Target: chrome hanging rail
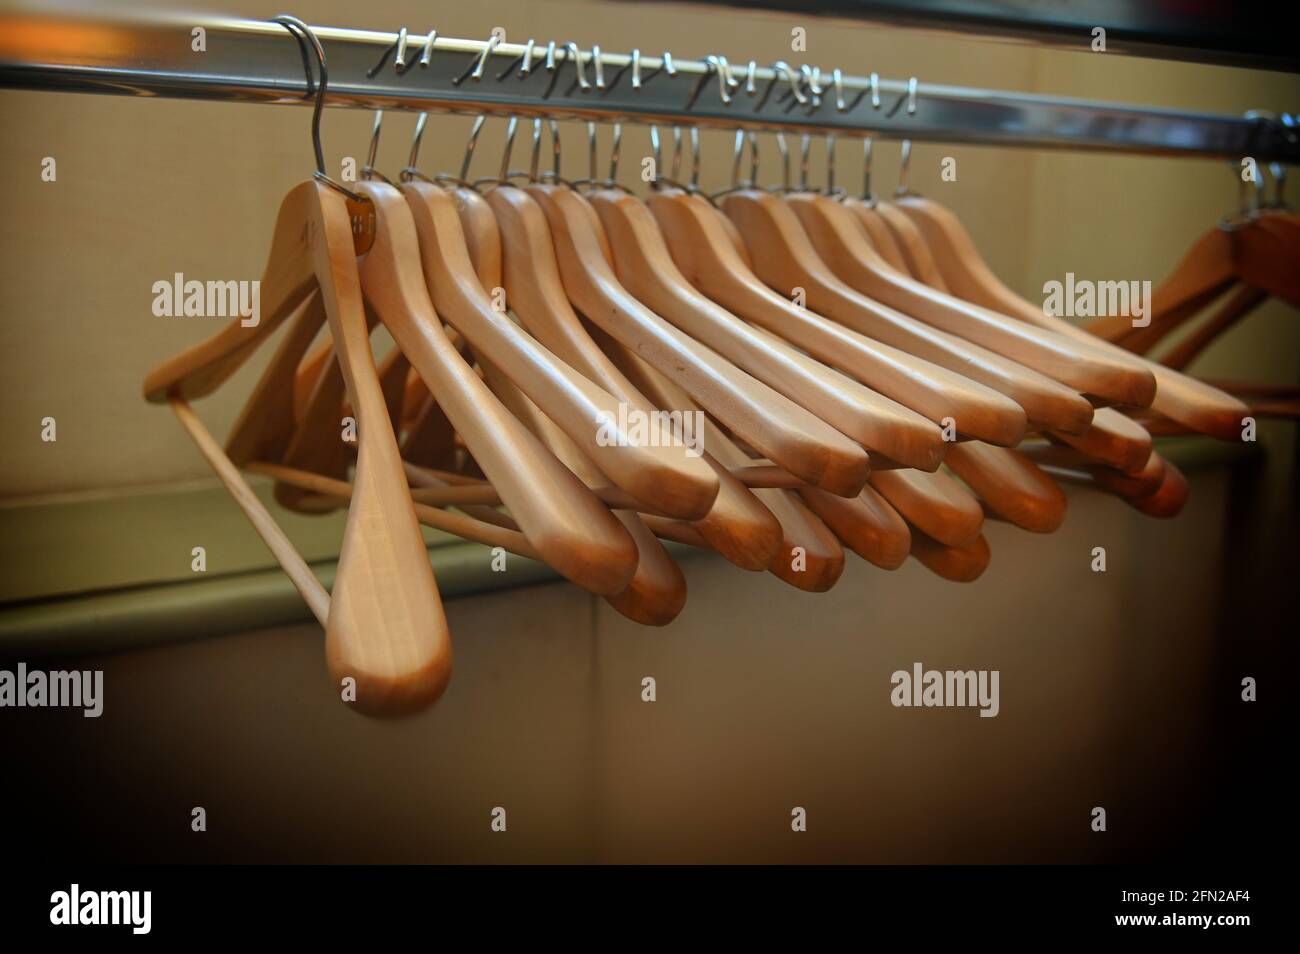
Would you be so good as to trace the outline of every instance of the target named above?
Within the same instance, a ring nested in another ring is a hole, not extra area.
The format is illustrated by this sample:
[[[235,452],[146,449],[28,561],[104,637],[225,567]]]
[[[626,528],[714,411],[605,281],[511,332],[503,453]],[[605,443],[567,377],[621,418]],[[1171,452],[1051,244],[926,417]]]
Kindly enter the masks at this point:
[[[1295,128],[1272,119],[1189,113],[1118,104],[847,75],[844,63],[820,69],[728,61],[719,56],[680,61],[667,54],[611,53],[561,40],[459,39],[436,35],[312,27],[329,53],[331,106],[598,119],[736,129],[815,131],[939,141],[1296,162],[1300,160],[1300,139]],[[0,11],[0,87],[291,104],[310,104],[299,47],[280,24],[255,20],[166,17],[111,19]]]

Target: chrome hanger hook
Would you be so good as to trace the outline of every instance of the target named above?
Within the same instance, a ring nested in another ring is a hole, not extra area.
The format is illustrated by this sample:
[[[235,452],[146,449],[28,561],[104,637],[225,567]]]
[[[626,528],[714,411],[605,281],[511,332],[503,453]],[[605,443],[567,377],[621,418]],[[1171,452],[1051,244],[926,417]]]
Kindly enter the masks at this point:
[[[499,168],[499,172],[496,182],[504,185],[510,179],[509,164],[511,157],[518,124],[518,117],[512,115],[508,122],[502,159]]]
[[[485,114],[480,114],[474,121],[462,161],[459,178],[462,183],[468,183],[468,173],[479,136],[487,118]]]
[[[773,73],[772,77],[755,107],[756,112],[761,111],[769,99],[772,92],[783,75],[789,83],[788,95],[793,96],[796,102],[802,104],[806,102],[806,98],[799,88],[794,71],[785,61],[777,61],[770,66]]]
[[[393,44],[385,49],[380,59],[366,74],[367,78],[374,78],[387,62],[389,57],[395,55],[395,71],[397,75],[404,75],[412,64],[405,59],[408,46],[408,30],[404,27],[399,30],[397,39]],[[418,62],[421,68],[427,68],[430,64],[437,36],[437,29],[430,31],[422,44],[422,49]]]
[[[834,132],[827,132],[824,141],[826,165],[826,185],[824,194],[832,198],[837,198],[843,195],[844,190],[836,188],[835,182],[836,164],[836,137]]]
[[[473,79],[476,83],[482,80],[488,59],[500,42],[500,33],[493,31],[476,60],[471,60],[471,63],[462,74],[451,81],[454,86],[458,86],[467,79]]]
[[[613,131],[608,182],[612,185],[617,185],[617,178],[620,159],[623,124],[621,120],[616,120],[613,124]]]
[[[862,139],[863,149],[863,188],[861,198],[870,207],[875,207],[877,199],[871,189],[871,175],[873,140],[867,136]]]
[[[896,115],[902,105],[906,103],[908,116],[915,115],[917,108],[918,78],[912,75],[908,81],[906,92],[901,95],[886,115],[890,118]]]
[[[534,183],[539,181],[542,119],[538,117],[533,119],[533,130],[528,177],[529,181]]]
[[[791,167],[789,150],[784,131],[777,131],[776,138],[782,161],[782,183],[779,189],[780,193],[791,193]],[[769,191],[775,192],[779,190],[775,187]]]
[[[798,190],[804,192],[809,191],[809,168],[811,148],[811,138],[810,133],[801,133],[800,144],[800,162],[799,166],[800,174]]]
[[[894,194],[897,198],[911,194],[908,186],[908,182],[912,144],[910,139],[903,139],[901,146],[899,177],[899,182]]]
[[[727,192],[756,188],[759,163],[757,137],[752,131],[737,129],[735,137],[731,183],[731,188]],[[740,172],[746,143],[750,151],[750,175],[748,179],[741,179]]]
[[[846,103],[844,96],[843,75],[842,70],[837,67],[832,71],[832,81],[835,94],[835,107],[838,112],[844,112],[849,108]]]
[[[586,78],[582,57],[582,52],[576,42],[571,41],[565,45],[569,56],[574,60],[577,80],[578,85],[581,91],[585,93],[590,91],[591,85]]]
[[[384,110],[376,110],[370,143],[366,162],[362,170],[362,178],[368,180],[376,177],[390,184],[390,180],[376,169],[375,165],[382,126]]]
[[[317,60],[320,81],[316,85],[312,122],[312,140],[316,163],[315,178],[352,199],[359,202],[369,201],[326,175],[320,131],[321,114],[328,85],[328,72],[324,50],[316,34],[300,19],[288,14],[279,14],[271,20],[283,26],[299,41],[301,50],[304,44],[314,52]],[[307,83],[307,95],[311,95],[313,80],[309,62],[306,55],[307,51],[303,49]]]

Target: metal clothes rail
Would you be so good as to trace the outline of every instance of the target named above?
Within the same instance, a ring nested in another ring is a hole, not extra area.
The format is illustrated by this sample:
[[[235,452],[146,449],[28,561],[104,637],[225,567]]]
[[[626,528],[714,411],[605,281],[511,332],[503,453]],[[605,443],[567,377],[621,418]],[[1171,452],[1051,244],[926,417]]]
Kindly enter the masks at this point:
[[[328,105],[336,106],[627,121],[735,129],[804,131],[889,138],[1209,157],[1300,162],[1298,129],[1275,119],[1189,113],[1130,105],[956,87],[843,74],[834,65],[764,64],[713,57],[681,61],[662,53],[613,53],[565,42],[448,38],[410,30],[401,67],[396,65],[397,33],[313,27],[326,52],[329,68]],[[206,18],[92,19],[22,12],[0,12],[0,87],[292,104],[310,103],[303,55],[296,40],[279,24],[262,21]],[[203,29],[203,51],[195,50],[197,28]]]

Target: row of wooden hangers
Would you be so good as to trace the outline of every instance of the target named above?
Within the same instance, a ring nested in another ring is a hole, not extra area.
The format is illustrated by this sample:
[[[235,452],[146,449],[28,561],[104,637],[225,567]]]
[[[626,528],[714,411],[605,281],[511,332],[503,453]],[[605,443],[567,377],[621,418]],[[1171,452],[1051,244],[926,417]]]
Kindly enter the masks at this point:
[[[912,557],[944,579],[973,581],[989,563],[986,518],[1046,534],[1061,525],[1067,506],[1058,479],[1084,483],[1157,517],[1176,514],[1187,497],[1183,476],[1152,449],[1151,431],[1119,409],[1137,409],[1197,432],[1237,440],[1246,405],[1227,393],[1049,316],[998,282],[953,214],[910,192],[889,202],[739,182],[711,200],[698,190],[698,144],[690,184],[676,182],[682,149],[646,200],[617,185],[617,140],[608,179],[564,180],[558,168],[538,174],[541,122],[535,119],[530,173],[508,169],[517,121],[511,118],[500,175],[473,184],[467,179],[479,118],[460,175],[426,176],[415,167],[426,117],[420,116],[410,162],[396,184],[373,172],[351,190],[326,177],[318,127],[327,84],[324,50],[301,20],[277,18],[316,58],[319,77],[313,122],[317,174],[291,191],[281,205],[261,286],[262,318],[253,328],[237,322],[149,374],[145,397],[168,402],[323,624],[331,677],[355,680],[355,708],[376,715],[419,710],[443,692],[451,671],[450,637],[419,524],[542,561],[630,618],[656,626],[675,619],[686,601],[686,579],[661,540],[714,550],[743,570],[767,571],[803,591],[825,591],[841,576],[846,549],[887,570]],[[333,591],[327,593],[241,476],[240,469],[274,478],[278,503],[307,513],[349,508]],[[281,325],[289,326],[222,450],[188,405],[217,388]],[[703,452],[599,437],[598,423],[621,422],[620,410],[703,412]],[[397,345],[377,363],[370,332],[381,324]],[[344,416],[356,421],[355,444],[339,439]]]

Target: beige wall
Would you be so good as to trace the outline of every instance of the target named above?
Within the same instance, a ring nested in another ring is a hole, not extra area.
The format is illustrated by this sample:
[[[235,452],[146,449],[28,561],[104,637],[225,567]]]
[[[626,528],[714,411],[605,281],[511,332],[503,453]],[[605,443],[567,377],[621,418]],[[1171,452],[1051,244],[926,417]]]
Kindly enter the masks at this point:
[[[706,556],[684,562],[692,597],[681,617],[663,630],[631,625],[602,602],[562,583],[448,602],[457,659],[451,687],[434,709],[409,720],[382,723],[351,714],[327,684],[319,626],[301,625],[112,656],[59,661],[59,667],[105,669],[105,714],[88,727],[76,713],[12,710],[0,754],[20,777],[25,765],[43,784],[10,793],[33,832],[47,815],[85,852],[121,860],[440,862],[1082,862],[1132,859],[1192,823],[1215,770],[1215,719],[1233,685],[1216,671],[1226,529],[1225,478],[1212,472],[1196,479],[1188,519],[1154,523],[1115,501],[1075,494],[1071,523],[1050,538],[991,524],[993,565],[974,587],[941,583],[914,562],[889,575],[852,558],[840,583],[827,594],[806,594]],[[899,709],[889,705],[890,673],[919,661],[932,668],[1000,669],[1001,713],[983,720],[972,709]],[[1088,550],[1099,541],[1111,548],[1111,573],[1089,572]],[[1098,836],[1087,827],[1093,805],[1108,808],[1111,830]],[[495,806],[507,808],[508,835],[493,835],[487,823]],[[192,806],[208,809],[209,833],[188,832]],[[1198,836],[1205,851],[1228,830],[1222,817]],[[808,810],[808,831],[795,836],[788,823],[794,806]],[[644,676],[657,678],[657,702],[640,701]],[[79,792],[94,792],[91,811],[68,810]]]
[[[200,322],[153,317],[151,284],[178,271],[198,278],[258,278],[280,196],[311,169],[307,111],[243,105],[5,91],[0,98],[7,129],[0,147],[0,175],[8,185],[10,206],[0,259],[0,375],[6,391],[0,407],[0,440],[6,446],[0,496],[11,497],[139,485],[208,476],[204,465],[166,411],[143,403],[139,385],[149,368],[212,332]],[[1233,112],[1294,107],[1298,86],[1293,77],[1076,53],[792,17],[747,15],[733,10],[636,4],[486,1],[439,5],[436,26],[446,35],[482,36],[500,24],[515,38],[534,36],[696,56],[714,50],[736,61],[788,59],[791,24],[808,26],[810,61],[938,83],[1043,92]],[[925,145],[916,148],[912,183],[958,210],[996,270],[1027,294],[1069,269],[1083,276],[1160,278],[1199,232],[1215,222],[1236,198],[1228,168],[1218,163]],[[1273,310],[1236,330],[1211,366],[1242,375],[1296,376],[1296,322]],[[433,7],[413,2],[353,3],[317,0],[309,13],[314,22],[357,27],[426,29]],[[337,109],[323,123],[329,162],[365,154],[371,116]],[[435,120],[422,152],[426,169],[456,167],[470,120],[448,116]],[[261,355],[201,407],[217,433],[224,433],[261,367]],[[378,166],[392,171],[404,163],[413,117],[390,116]],[[705,185],[721,186],[729,175],[730,137],[718,132],[705,136]],[[898,147],[884,143],[878,150],[876,183],[885,190],[896,180]],[[855,187],[861,170],[857,143],[840,142],[840,180]],[[239,0],[219,5],[234,15],[271,16],[280,8]],[[58,444],[41,443],[39,421],[50,414],[60,422]],[[938,182],[939,158],[958,157],[958,182]],[[569,162],[583,157],[581,128],[565,129]],[[501,124],[492,124],[482,143],[482,156],[496,156]],[[57,183],[39,181],[43,156],[59,160]],[[625,150],[647,149],[643,130],[628,131]],[[764,144],[765,176],[778,175],[771,139]]]

